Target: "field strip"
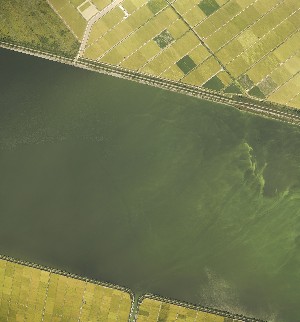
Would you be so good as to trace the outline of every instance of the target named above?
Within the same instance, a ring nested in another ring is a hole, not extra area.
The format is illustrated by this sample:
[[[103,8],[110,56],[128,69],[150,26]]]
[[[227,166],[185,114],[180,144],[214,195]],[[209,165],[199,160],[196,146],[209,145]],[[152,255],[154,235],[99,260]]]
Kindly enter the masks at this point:
[[[265,79],[265,78],[270,77],[277,71],[281,68],[292,59],[295,57],[299,57],[298,56],[300,52],[300,49],[294,52],[288,57],[283,61],[280,62],[277,67],[272,70],[269,74],[263,76],[263,78],[260,78],[260,80],[254,83],[254,85],[250,88],[248,89],[250,90]],[[277,87],[271,91],[270,91],[268,95],[272,93],[281,85],[277,85],[279,86]],[[252,66],[254,67],[257,65],[255,64]],[[281,44],[278,48],[282,45],[284,44]]]
[[[86,49],[90,47],[91,46],[92,46],[99,40],[104,37],[110,32],[112,31],[124,21],[122,20],[120,21],[116,24],[114,25],[110,28],[103,34],[94,40],[91,44],[86,47]],[[134,10],[130,15],[130,16],[132,15],[142,8],[148,4],[146,3],[144,3],[144,4]],[[138,29],[137,27],[133,32]],[[149,21],[148,19],[147,21]]]
[[[297,75],[300,73],[300,71],[295,72],[297,73],[291,75],[291,77],[290,77],[283,83],[279,85],[273,90],[267,95],[269,96],[273,94],[277,91],[283,86],[285,85]],[[295,96],[296,96],[299,94],[297,93]]]
[[[138,302],[137,311],[135,317],[135,322],[144,322],[175,321],[181,321],[187,319],[188,321],[199,322],[209,321],[222,322],[263,322],[261,319],[249,318],[239,314],[231,314],[231,313],[202,306],[198,306],[187,302],[183,302],[172,299],[166,298],[152,294],[146,294],[139,297]]]
[[[291,60],[295,57],[299,57],[298,56],[300,52],[300,49],[294,52],[288,57],[283,61],[281,61],[279,65],[275,68],[272,71],[272,72],[265,76],[265,78],[269,76],[270,78],[274,72],[275,73],[278,69],[280,69],[282,67]],[[284,83],[280,84],[267,95],[269,95],[273,93],[287,82],[296,75],[299,71],[294,74],[288,79]]]
[[[84,34],[78,53],[74,61],[76,62],[82,54],[84,51],[92,28],[95,22],[98,20],[110,11],[123,2],[123,0],[114,0],[114,1],[96,14],[89,20],[86,28]]]
[[[286,85],[292,80],[300,74],[300,71],[297,72],[291,76],[288,80],[279,86],[278,87],[271,95],[276,93],[276,91],[277,91],[281,88]],[[299,92],[296,93],[296,94],[285,103],[284,104],[286,105],[296,97],[298,96]]]
[[[208,56],[208,57],[204,59],[201,63],[198,64],[193,68],[186,74],[184,74],[182,78],[179,79],[180,82],[184,77],[185,77],[191,72],[201,65],[212,56]],[[173,67],[176,63],[171,63],[173,64],[169,66],[158,75],[159,77]],[[186,55],[188,55],[200,45],[200,46],[203,44],[197,44],[197,45],[187,52]],[[185,34],[189,32],[188,30]],[[171,42],[170,46],[172,44]]]
[[[144,67],[158,56],[168,48],[170,47],[177,41],[187,33],[189,31],[185,31],[183,35],[176,39],[175,39],[165,47],[163,48],[156,54],[149,59],[140,67],[139,66],[139,70],[143,68]],[[133,52],[121,61],[120,64],[125,61],[129,58],[146,45],[154,39],[152,38],[154,38],[160,34],[162,32],[158,32],[155,36],[144,43]],[[174,21],[169,25],[164,29],[167,29],[177,22],[181,20],[179,19],[178,19]]]
[[[140,29],[144,26],[150,21],[155,18],[152,18],[156,16],[157,16],[164,11],[168,9],[168,6],[166,6],[158,12],[153,16],[152,16],[148,19],[141,25],[137,28],[130,32],[127,36],[123,38],[114,45],[101,55],[97,58],[97,62],[98,61],[102,58],[107,54],[110,52],[120,44],[124,42],[126,40],[132,35],[134,34]],[[144,6],[144,5],[140,7],[140,8]],[[103,36],[99,37],[102,38],[102,37]]]
[[[216,54],[223,49],[226,45],[230,44],[232,40],[234,40],[239,37],[242,33],[254,26],[254,25],[279,6],[282,3],[277,3],[276,5],[272,7],[266,12],[261,16],[255,20],[250,24],[248,25],[233,37],[230,39],[219,48],[215,51]],[[237,56],[232,60],[228,62],[229,63],[234,60]],[[206,39],[210,37],[212,35],[209,35],[209,36],[204,39]],[[250,45],[247,49],[251,47]],[[244,49],[244,51],[242,53],[246,51]],[[237,17],[238,15],[234,16]],[[225,23],[223,26],[226,25]],[[257,42],[253,43],[254,44]]]
[[[300,93],[299,91],[296,95],[295,95],[290,99],[289,99],[287,103],[284,104],[286,105],[290,102],[294,100]],[[299,74],[300,72],[298,72],[298,73],[293,76],[295,76]]]
[[[227,69],[226,67],[221,61],[215,54],[206,44],[194,29],[189,24],[185,19],[178,11],[169,0],[166,0],[167,4],[168,2],[170,6],[177,14],[188,27],[194,34],[198,39],[200,42],[209,52],[215,59],[232,80],[234,82],[235,79]],[[241,92],[245,94],[245,92],[243,88],[239,85]],[[187,76],[186,74],[185,76]]]
[[[268,35],[278,27],[289,18],[300,10],[300,8],[298,9],[292,13],[278,24],[274,27],[271,29],[260,38],[252,44],[247,49],[236,56],[226,64],[226,66],[233,62],[238,58],[245,53],[250,49],[256,44],[260,42],[261,42],[262,39]],[[297,32],[299,32],[299,29],[296,29],[294,32],[289,35],[276,46],[273,50],[277,48],[283,44],[283,43]],[[260,60],[254,62],[257,63],[263,58],[271,52],[268,52],[268,53],[261,57]],[[254,64],[250,65],[247,70],[249,70]]]
[[[265,54],[257,60],[244,71],[243,74],[247,73],[250,69],[258,63],[265,58],[273,51],[278,48],[285,43],[288,39],[292,37],[297,33],[300,31],[300,29],[297,29],[289,35],[283,40],[275,47],[269,52]]]
[[[177,80],[180,82],[192,72],[202,65],[203,64],[212,57],[215,59],[215,57],[211,55],[210,55],[201,62],[194,67],[186,74],[185,74],[179,79]],[[160,77],[166,72],[173,67],[176,63],[169,66],[162,72],[158,75]],[[198,47],[199,45],[202,46],[201,42],[200,44],[197,45],[188,52],[185,54],[188,55]],[[223,67],[219,64],[220,65],[220,69],[216,74],[221,70],[223,70]]]
[[[243,96],[233,95],[225,95],[218,92],[193,85],[178,82],[162,78],[144,73],[140,73],[113,65],[102,63],[80,58],[75,64],[73,60],[39,51],[11,44],[0,42],[0,47],[54,61],[96,72],[114,76],[161,88],[175,92],[184,94],[202,99],[235,107],[240,110],[247,111],[255,114],[274,119],[279,120],[295,125],[300,125],[300,117],[293,112],[298,110],[291,107],[288,111],[282,105],[274,102],[268,102],[261,100],[250,100],[255,103],[242,102]],[[272,103],[272,108],[268,107]]]
[[[141,70],[147,65],[154,60],[160,55],[165,52],[168,48],[172,47],[172,46],[189,32],[189,30],[188,30],[184,32],[184,34],[170,43],[165,47],[163,48],[156,54],[149,59],[138,69],[139,71]],[[164,73],[164,71],[165,71],[170,68],[173,64],[169,66],[166,69],[157,76],[159,76]],[[137,51],[141,48],[146,44],[152,40],[154,39],[150,39],[149,41],[144,44],[139,49],[138,47]],[[180,19],[178,19],[173,22],[175,23],[178,21],[180,21]],[[192,48],[194,49],[198,46],[199,46],[199,44]],[[166,29],[172,25],[173,23],[166,28]],[[156,34],[159,35],[160,33]],[[130,57],[129,55],[128,57]]]
[[[220,30],[221,29],[232,21],[232,20],[240,15],[246,10],[252,6],[260,0],[256,0],[244,8],[239,12],[235,15],[234,15],[221,26],[215,30],[209,35],[207,37],[203,37],[204,40],[210,37]],[[203,22],[201,20],[201,22],[194,26],[194,28],[198,26]],[[278,4],[270,9],[267,13],[270,11],[272,11],[274,7],[276,7],[279,3]],[[264,15],[259,17],[258,20],[262,18],[265,14]],[[253,22],[251,25],[247,26],[247,28],[253,24]],[[244,27],[243,31],[245,29]],[[256,22],[255,20],[254,23]],[[225,4],[224,6],[226,6]]]
[[[297,98],[299,95],[300,97],[300,92],[298,92],[295,96],[290,99],[286,104],[288,106],[287,104],[291,102]]]

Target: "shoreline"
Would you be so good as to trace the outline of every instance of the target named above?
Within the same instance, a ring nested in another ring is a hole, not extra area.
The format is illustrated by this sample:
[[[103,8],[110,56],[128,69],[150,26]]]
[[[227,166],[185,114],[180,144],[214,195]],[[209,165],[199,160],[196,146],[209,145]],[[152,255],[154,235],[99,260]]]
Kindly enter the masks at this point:
[[[217,103],[233,107],[239,110],[263,117],[295,125],[300,125],[300,115],[295,114],[298,110],[294,108],[288,108],[279,104],[262,100],[252,98],[237,94],[224,94],[197,86],[191,85],[162,78],[156,76],[138,72],[109,64],[97,62],[82,58],[70,58],[53,54],[49,52],[43,52],[43,51],[5,42],[0,41],[0,48],[6,49],[37,57],[65,64],[78,68],[129,80],[159,88]]]
[[[150,299],[179,306],[197,311],[214,314],[222,317],[234,319],[238,322],[267,322],[261,319],[246,317],[246,316],[204,306],[198,305],[184,301],[173,299],[150,293],[147,293],[137,296],[130,288],[122,286],[109,282],[105,282],[85,277],[65,271],[53,268],[27,261],[0,254],[0,260],[7,261],[16,264],[40,270],[78,280],[101,286],[108,288],[115,289],[120,291],[125,292],[130,295],[131,303],[130,313],[128,319],[129,322],[136,322],[137,320],[140,306],[144,299]]]

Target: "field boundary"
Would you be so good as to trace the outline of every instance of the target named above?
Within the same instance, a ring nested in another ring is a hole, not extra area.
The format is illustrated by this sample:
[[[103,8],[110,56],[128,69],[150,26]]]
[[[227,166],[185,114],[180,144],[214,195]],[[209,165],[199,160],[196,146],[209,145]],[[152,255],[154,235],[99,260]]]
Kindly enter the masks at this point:
[[[194,310],[213,314],[218,315],[224,317],[235,319],[238,321],[247,322],[267,322],[259,319],[246,317],[243,315],[238,314],[234,314],[229,312],[208,307],[194,304],[188,302],[176,300],[171,298],[168,298],[150,293],[146,293],[137,297],[132,290],[126,287],[122,286],[109,282],[105,282],[81,276],[61,270],[53,268],[27,261],[0,254],[0,260],[4,260],[12,263],[33,268],[66,277],[71,278],[96,285],[118,290],[126,293],[130,295],[131,301],[131,306],[130,313],[128,319],[129,322],[136,322],[138,317],[139,309],[141,304],[144,299],[151,299],[183,307]]]
[[[235,94],[227,94],[197,86],[181,82],[175,81],[152,75],[131,70],[121,67],[101,62],[97,62],[83,58],[79,58],[77,62],[73,59],[57,55],[47,52],[1,41],[0,42],[0,47],[11,50],[66,64],[76,67],[129,80],[141,83],[175,92],[218,103],[233,107],[237,109],[264,117],[282,121],[294,125],[300,125],[300,113],[296,108],[288,107],[280,104],[259,99],[250,98],[243,95]]]

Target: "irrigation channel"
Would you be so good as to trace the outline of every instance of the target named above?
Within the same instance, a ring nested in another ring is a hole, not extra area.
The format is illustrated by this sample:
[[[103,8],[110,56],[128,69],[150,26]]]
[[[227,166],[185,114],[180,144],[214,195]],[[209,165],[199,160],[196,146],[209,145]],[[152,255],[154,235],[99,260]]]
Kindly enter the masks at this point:
[[[69,66],[73,63],[61,64],[1,48],[0,112],[0,253],[98,281],[104,281],[130,289],[138,297],[144,294],[155,294],[182,302],[273,322],[296,322],[299,316],[300,286],[300,127],[240,111],[225,104],[213,102]]]

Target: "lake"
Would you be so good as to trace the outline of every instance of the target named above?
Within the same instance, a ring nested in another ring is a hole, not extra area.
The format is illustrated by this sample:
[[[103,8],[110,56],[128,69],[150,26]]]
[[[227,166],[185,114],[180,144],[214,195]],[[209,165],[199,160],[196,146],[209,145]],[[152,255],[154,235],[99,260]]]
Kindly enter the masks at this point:
[[[148,292],[276,322],[294,322],[299,320],[300,280],[300,128],[244,113],[229,107],[44,60],[1,49],[0,56],[0,253],[131,288],[138,294]]]

